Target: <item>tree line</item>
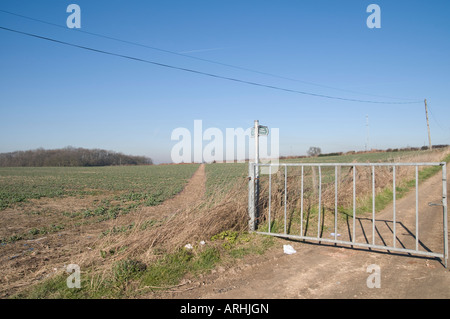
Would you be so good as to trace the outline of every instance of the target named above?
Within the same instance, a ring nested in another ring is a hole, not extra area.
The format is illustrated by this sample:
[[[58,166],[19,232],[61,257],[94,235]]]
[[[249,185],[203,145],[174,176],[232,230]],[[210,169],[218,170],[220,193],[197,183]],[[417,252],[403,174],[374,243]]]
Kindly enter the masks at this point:
[[[31,167],[54,166],[100,166],[123,165],[153,165],[152,159],[148,157],[127,155],[117,152],[100,149],[95,149],[75,148],[70,146],[62,149],[58,149],[48,150],[41,148],[35,150],[19,151],[4,153],[0,153],[0,167]]]

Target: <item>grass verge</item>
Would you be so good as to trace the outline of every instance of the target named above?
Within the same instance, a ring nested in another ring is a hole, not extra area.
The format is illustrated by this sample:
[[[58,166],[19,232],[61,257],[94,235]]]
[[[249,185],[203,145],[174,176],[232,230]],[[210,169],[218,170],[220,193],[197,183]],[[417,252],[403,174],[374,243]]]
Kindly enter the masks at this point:
[[[196,278],[200,275],[207,273],[219,265],[232,265],[238,259],[251,255],[261,255],[275,243],[272,237],[233,231],[225,231],[215,235],[206,243],[200,243],[188,248],[184,247],[170,253],[164,254],[154,262],[146,264],[137,259],[128,258],[112,262],[109,271],[102,273],[96,272],[92,269],[81,270],[81,288],[68,288],[67,281],[70,274],[63,271],[13,296],[14,299],[65,299],[134,298],[140,295],[156,292],[166,291],[179,286],[184,278]]]

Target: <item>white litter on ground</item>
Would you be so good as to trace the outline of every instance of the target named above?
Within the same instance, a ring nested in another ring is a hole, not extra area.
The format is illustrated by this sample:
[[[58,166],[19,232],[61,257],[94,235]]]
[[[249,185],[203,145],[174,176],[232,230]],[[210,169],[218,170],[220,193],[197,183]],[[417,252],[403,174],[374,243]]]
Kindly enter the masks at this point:
[[[296,250],[290,245],[283,245],[283,247],[284,253],[289,255],[292,254],[296,253]]]
[[[190,244],[186,244],[184,247],[187,249],[193,249],[193,246],[189,243]]]

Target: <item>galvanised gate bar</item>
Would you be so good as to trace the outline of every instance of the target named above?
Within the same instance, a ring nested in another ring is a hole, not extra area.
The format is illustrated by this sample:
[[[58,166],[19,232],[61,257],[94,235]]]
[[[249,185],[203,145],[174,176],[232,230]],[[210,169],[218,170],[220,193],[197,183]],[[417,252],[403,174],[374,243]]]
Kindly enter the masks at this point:
[[[448,227],[447,204],[446,162],[436,163],[291,163],[261,164],[249,163],[249,230],[261,234],[301,240],[314,241],[374,249],[378,249],[423,256],[436,257],[442,260],[447,269],[448,263]],[[420,216],[419,206],[419,167],[440,167],[442,174],[442,194],[435,194],[440,201],[426,203],[430,206],[442,206],[442,229],[433,229],[433,232],[441,232],[443,239],[438,251],[432,251],[421,242],[419,236],[420,220],[424,220],[428,216]],[[376,181],[377,171],[384,167],[389,169],[389,174],[392,174],[392,220],[377,220],[387,225],[392,223],[392,227],[388,226],[392,236],[392,245],[387,245],[382,237],[381,243],[376,241],[378,230],[376,226]],[[413,175],[415,194],[415,207],[414,212],[408,212],[414,219],[413,232],[398,219],[398,213],[396,209],[397,183],[396,179],[397,171],[404,167],[414,168]],[[352,230],[349,235],[350,240],[339,240],[338,213],[339,174],[344,167],[349,169],[348,183],[352,183],[352,217]],[[306,213],[304,204],[305,192],[306,169],[315,170],[318,181],[313,195],[316,199],[317,215],[317,234],[307,235],[305,231],[304,218]],[[322,221],[324,217],[322,186],[323,182],[323,169],[334,170],[334,228],[330,238],[324,237]],[[358,182],[356,177],[357,169],[363,169],[370,170],[371,188],[371,218],[361,218],[356,216]],[[283,231],[271,229],[274,222],[272,208],[273,179],[279,175],[277,188],[281,196],[278,202],[278,208],[282,211]],[[300,201],[300,230],[297,235],[288,230],[288,220],[287,209],[289,201]],[[299,169],[298,178],[299,190],[288,199],[288,168],[295,168]],[[366,235],[363,229],[365,242],[357,241],[356,230],[356,221],[367,220],[371,225],[371,241]],[[415,242],[408,249],[399,239],[399,224],[401,228],[401,235],[409,234]],[[268,176],[265,176],[265,191],[263,195],[261,184],[263,180],[258,171],[264,166],[268,170]],[[258,224],[262,221],[261,210],[265,211],[264,219],[267,223],[264,230],[258,230]],[[400,246],[396,243],[400,241]],[[277,174],[273,174],[276,170]]]

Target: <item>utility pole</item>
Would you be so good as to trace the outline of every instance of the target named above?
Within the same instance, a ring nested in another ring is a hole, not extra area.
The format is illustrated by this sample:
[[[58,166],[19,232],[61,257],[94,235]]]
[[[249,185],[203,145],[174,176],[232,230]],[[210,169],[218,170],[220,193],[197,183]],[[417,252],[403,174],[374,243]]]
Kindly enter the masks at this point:
[[[368,151],[369,149],[369,117],[370,116],[366,115],[366,141],[365,150]]]
[[[429,146],[429,150],[432,150],[432,146],[431,139],[429,123],[428,114],[427,105],[427,101],[428,100],[424,99],[425,108],[426,116],[427,125],[428,135]]]

